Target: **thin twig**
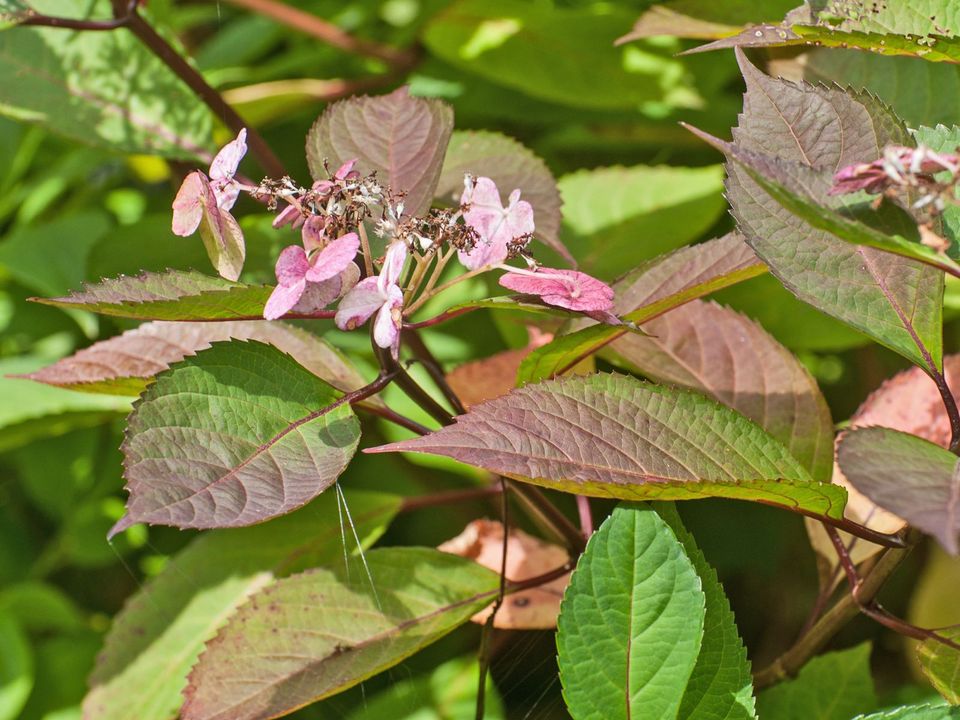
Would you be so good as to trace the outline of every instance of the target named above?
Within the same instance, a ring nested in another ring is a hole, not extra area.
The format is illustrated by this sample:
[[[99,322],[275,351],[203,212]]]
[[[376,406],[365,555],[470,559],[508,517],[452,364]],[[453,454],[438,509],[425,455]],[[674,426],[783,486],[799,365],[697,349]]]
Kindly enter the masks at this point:
[[[902,532],[891,534],[879,532],[847,518],[838,519],[799,507],[794,507],[758,499],[758,503],[772,506],[784,510],[788,510],[797,514],[812,518],[854,536],[880,546],[888,548],[903,548],[907,546]]]
[[[525,504],[529,513],[541,519],[557,536],[566,546],[571,557],[578,557],[583,551],[586,545],[586,541],[580,530],[546,497],[540,489],[530,484],[508,480],[508,484],[520,500]]]
[[[490,614],[484,624],[478,654],[479,674],[475,716],[476,720],[483,720],[485,713],[485,689],[487,675],[491,658],[491,641],[494,629],[494,624],[496,616],[502,606],[506,592],[506,571],[508,551],[509,519],[508,487],[504,478],[500,478],[501,494],[501,522],[503,533],[498,593]]]
[[[356,409],[364,411],[370,414],[378,416],[422,436],[429,433],[430,429],[423,425],[409,418],[398,413],[385,405],[358,403]]]
[[[412,400],[439,422],[443,425],[450,425],[453,421],[452,415],[420,386],[393,358],[389,349],[380,348],[373,342],[373,348],[379,364],[382,369],[395,374],[395,380],[398,387]]]
[[[589,497],[582,495],[577,495],[576,500],[578,511],[581,532],[585,538],[589,539],[594,530],[594,525],[591,507]]]
[[[354,37],[328,21],[290,5],[270,0],[226,0],[233,4],[247,9],[317,38],[328,44],[350,53],[356,54],[378,59],[392,66],[409,67],[417,58],[413,52],[381,45],[374,42]]]
[[[956,400],[949,387],[944,373],[938,370],[931,375],[934,381],[940,394],[950,423],[951,431],[951,438],[948,450],[955,454],[960,455],[960,410],[957,405]]]
[[[446,491],[428,495],[405,497],[398,512],[402,513],[473,500],[494,496],[502,493],[502,486],[500,481],[486,486],[461,490]]]
[[[416,331],[411,331],[404,334],[407,345],[418,359],[422,362],[429,375],[448,401],[456,414],[464,414],[466,410],[459,398],[447,381],[443,370],[438,361],[420,336]]]
[[[404,329],[409,329],[414,330],[434,326],[481,308],[480,306],[468,306],[446,311],[426,320],[415,322],[405,322],[403,325]]]

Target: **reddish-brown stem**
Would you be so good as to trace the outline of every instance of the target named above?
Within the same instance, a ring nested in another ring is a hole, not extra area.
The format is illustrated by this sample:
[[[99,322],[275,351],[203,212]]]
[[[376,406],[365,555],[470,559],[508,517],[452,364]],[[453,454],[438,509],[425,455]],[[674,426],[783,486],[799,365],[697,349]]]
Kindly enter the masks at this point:
[[[328,21],[290,5],[270,0],[226,0],[233,4],[247,9],[317,38],[324,42],[347,52],[381,60],[391,66],[409,67],[416,59],[413,53],[354,37]]]
[[[486,679],[492,655],[491,643],[496,615],[502,606],[506,592],[506,573],[508,550],[509,524],[509,506],[507,494],[508,487],[504,478],[500,478],[499,483],[501,487],[501,523],[503,531],[498,593],[490,614],[484,624],[478,653],[479,667],[478,689],[475,710],[476,720],[483,720],[485,713],[485,694]]]
[[[815,519],[825,524],[843,531],[851,535],[883,547],[892,548],[903,548],[907,546],[902,533],[892,534],[882,533],[855,522],[847,518],[838,519],[798,507],[792,507],[762,500],[757,500],[756,502],[786,510]]]
[[[593,518],[589,498],[583,495],[577,495],[576,500],[579,518],[581,532],[587,540],[593,534],[594,528]]]
[[[520,581],[508,581],[506,591],[509,594],[536,587],[548,583],[561,577],[572,571],[575,566],[575,561],[572,559],[565,564],[543,574]]]
[[[577,557],[582,553],[586,545],[586,541],[580,530],[558,509],[540,489],[530,484],[507,480],[509,486],[520,500],[526,507],[529,514],[542,520],[557,536],[566,545],[571,557]]]
[[[110,31],[126,26],[139,4],[139,0],[132,0],[123,13],[111,19],[99,20],[86,20],[49,16],[29,10],[26,18],[19,21],[18,25],[27,26],[40,26],[87,31]]]
[[[423,340],[415,330],[403,334],[407,345],[413,353],[423,364],[426,371],[450,404],[456,414],[461,415],[467,411],[457,395],[448,383],[442,368],[437,360]]]
[[[430,429],[405,416],[401,415],[395,411],[383,405],[371,404],[357,404],[356,409],[364,411],[370,414],[378,416],[419,435],[424,435],[429,433]]]
[[[409,330],[415,330],[434,326],[468,313],[481,308],[479,306],[475,307],[463,307],[446,311],[436,316],[423,321],[413,322],[404,322],[403,328]]]
[[[399,513],[412,512],[418,510],[490,497],[501,494],[502,490],[501,483],[497,482],[486,487],[472,488],[442,492],[429,495],[406,497],[400,507]]]
[[[960,456],[960,412],[953,394],[950,389],[944,373],[936,369],[931,376],[935,383],[940,394],[950,423],[951,431],[951,438],[949,446],[949,451]]]

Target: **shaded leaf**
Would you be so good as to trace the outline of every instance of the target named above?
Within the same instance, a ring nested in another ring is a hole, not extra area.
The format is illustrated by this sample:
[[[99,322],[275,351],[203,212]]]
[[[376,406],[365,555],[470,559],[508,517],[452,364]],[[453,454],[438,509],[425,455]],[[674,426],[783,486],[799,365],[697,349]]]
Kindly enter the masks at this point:
[[[649,507],[619,505],[591,538],[576,567],[563,600],[557,634],[558,659],[565,700],[572,715],[580,720],[615,720],[636,717],[675,717],[697,660],[704,631],[705,598],[696,571],[669,526]]]
[[[492,82],[518,90],[532,97],[581,108],[610,109],[634,109],[645,104],[658,107],[697,107],[702,101],[690,84],[683,64],[671,56],[673,49],[646,43],[643,47],[616,48],[612,45],[634,18],[629,9],[615,6],[600,12],[588,7],[556,7],[500,0],[458,0],[432,17],[424,32],[423,41],[431,53],[460,69],[477,74]]]
[[[556,180],[542,159],[518,141],[499,133],[484,131],[454,131],[450,138],[435,196],[448,203],[457,203],[464,189],[464,174],[468,173],[476,177],[490,177],[505,196],[515,188],[521,189],[521,198],[533,206],[537,237],[570,261],[572,257],[559,239],[562,203]]]
[[[926,676],[941,695],[952,705],[960,705],[960,651],[929,638],[918,645],[917,650],[921,668]],[[956,642],[960,639],[960,625],[954,627],[936,630],[938,634]]]
[[[307,158],[312,176],[316,179],[327,178],[328,174],[323,164],[325,160],[331,162],[331,171],[340,163],[357,158],[356,169],[364,174],[376,171],[379,179],[395,192],[406,192],[404,214],[417,215],[428,209],[436,188],[453,126],[453,109],[441,100],[412,97],[405,86],[387,95],[354,97],[330,105],[311,128],[307,137]]]
[[[96,284],[84,284],[83,288],[64,297],[52,298],[33,298],[38,302],[59,307],[81,309],[106,315],[146,320],[228,320],[262,316],[263,308],[272,290],[270,286],[248,285],[210,276],[194,271],[169,270],[162,273],[145,272],[135,277],[122,276],[103,280]]]
[[[960,717],[960,708],[943,705],[922,704],[903,707],[867,715],[859,715],[853,720],[954,720]]]
[[[776,718],[780,720],[848,720],[854,713],[867,712],[876,708],[877,702],[869,665],[871,647],[868,642],[846,650],[828,653],[815,658],[802,668],[795,679],[787,680],[761,693],[756,700],[760,718]]]
[[[723,215],[726,205],[722,196],[723,172],[720,165],[695,168],[666,166],[609,167],[580,171],[561,177],[559,186],[563,201],[563,239],[584,270],[604,279],[614,278],[641,262],[700,238]]]
[[[960,502],[960,476],[957,457],[948,451],[926,440],[906,433],[879,427],[853,429],[842,437],[837,454],[840,469],[852,485],[879,506],[903,518],[917,528],[935,537],[950,554],[957,555],[960,530],[960,514],[957,507]]]
[[[508,595],[494,618],[494,627],[505,629],[551,629],[555,627],[561,599],[570,579],[569,573],[546,584]],[[520,581],[543,575],[564,565],[570,560],[566,549],[532,536],[519,529],[511,528],[507,536],[507,554],[504,576],[510,581]],[[470,559],[499,574],[501,569],[504,538],[503,525],[498,521],[480,519],[469,523],[462,533],[438,546],[438,550]],[[492,611],[491,605],[472,616],[472,621],[483,625]]]
[[[480,404],[449,426],[425,436],[369,449],[365,452],[412,452],[442,455],[520,480],[569,492],[625,499],[688,499],[716,496],[756,500],[839,517],[845,498],[841,488],[814,482],[800,464],[772,437],[742,416],[697,394],[647,384],[625,376],[599,374],[547,381],[517,389],[505,396]]]
[[[356,389],[364,384],[363,378],[341,353],[323,339],[306,331],[281,322],[255,321],[227,321],[215,323],[168,322],[158,321],[144,324],[115,337],[97,343],[38,371],[21,376],[42,383],[80,391],[139,395],[149,383],[152,377],[166,369],[172,364],[209,347],[211,343],[229,340],[257,340],[269,344],[290,355],[301,365],[336,388],[345,391]]]
[[[359,442],[359,424],[349,404],[335,404],[340,393],[279,350],[255,341],[217,343],[163,371],[142,395],[130,417],[123,446],[125,477],[130,494],[126,514],[111,531],[112,535],[139,522],[198,528],[233,527],[253,524],[295,510],[329,487],[346,467]]]
[[[697,661],[687,683],[677,717],[691,719],[708,717],[718,720],[745,720],[756,717],[750,662],[737,628],[734,615],[715,571],[707,562],[692,536],[683,526],[673,506],[661,504],[657,508],[658,513],[670,527],[682,546],[700,580],[705,599],[704,633]]]
[[[409,679],[392,682],[389,688],[372,697],[367,697],[362,706],[348,716],[348,720],[382,720],[387,717],[393,720],[466,720],[475,716],[479,678],[479,666],[475,657],[465,657],[448,661],[438,666],[427,674]],[[504,711],[496,689],[488,674],[485,701],[485,720],[504,720]]]
[[[20,717],[20,713],[30,694],[34,683],[34,660],[30,644],[19,623],[8,613],[0,613],[0,720],[15,720]]]
[[[833,457],[833,424],[828,406],[812,376],[794,356],[765,332],[762,327],[737,312],[712,303],[695,301],[676,309],[644,325],[649,336],[626,335],[609,347],[615,355],[644,375],[659,382],[698,390],[751,419],[777,439],[804,465],[816,480],[829,480]]]
[[[473,562],[431,549],[405,547],[374,550],[366,554],[367,577],[362,567],[312,570],[277,581],[252,597],[210,642],[191,673],[182,715],[185,720],[241,720],[278,717],[306,704],[333,695],[397,663],[459,626],[494,597],[498,583],[497,575]]]
[[[156,154],[183,159],[204,158],[211,146],[212,115],[207,107],[167,65],[126,29],[108,32],[79,32],[63,29],[31,26],[4,33],[0,42],[0,113],[36,123],[75,140],[123,152]],[[113,17],[109,3],[102,0],[32,0],[31,7],[41,13],[63,17],[101,19]]]
[[[354,553],[354,547],[343,548],[341,538],[353,534],[343,529],[338,495],[331,493],[321,497],[307,507],[262,525],[204,533],[171,560],[162,572],[132,597],[115,619],[90,680],[91,689],[83,703],[86,720],[168,720],[177,716],[188,674],[205,645],[250,595],[270,585],[276,577],[285,577],[307,566],[342,563],[344,552]],[[356,533],[364,547],[369,546],[381,535],[400,505],[397,497],[384,494],[357,491],[345,494]]]
[[[727,192],[740,228],[755,251],[782,283],[798,298],[868,334],[919,365],[938,367],[942,351],[941,330],[942,272],[908,259],[867,247],[853,246],[825,231],[814,229],[804,220],[777,204],[737,163],[728,163]],[[871,97],[773,79],[761,73],[741,55],[737,55],[747,84],[743,113],[734,135],[736,145],[745,151],[763,153],[826,171],[881,155],[887,144],[913,144],[902,124],[887,108]]]
[[[730,234],[698,245],[682,248],[659,260],[651,262],[629,273],[614,284],[614,310],[626,319],[638,324],[646,322],[680,305],[765,272],[766,268],[738,234]],[[518,385],[560,375],[586,357],[626,334],[627,330],[613,326],[593,325],[559,337],[532,352],[523,362],[517,374]]]

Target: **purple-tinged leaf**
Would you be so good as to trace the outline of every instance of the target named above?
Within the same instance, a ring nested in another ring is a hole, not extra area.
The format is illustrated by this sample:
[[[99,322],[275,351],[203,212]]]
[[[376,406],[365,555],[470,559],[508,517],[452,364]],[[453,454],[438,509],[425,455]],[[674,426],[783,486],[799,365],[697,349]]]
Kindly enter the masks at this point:
[[[189,677],[182,720],[264,720],[285,715],[298,708],[347,689],[396,664],[455,629],[492,600],[497,593],[498,575],[468,559],[426,548],[397,547],[372,550],[366,554],[365,565],[311,570],[277,581],[251,597],[207,646]]]
[[[130,598],[113,622],[90,679],[91,690],[82,702],[85,720],[170,720],[177,717],[189,673],[205,645],[248,597],[278,579],[310,567],[343,563],[341,498],[330,492],[298,511],[255,527],[205,532],[167,562],[163,570]],[[400,498],[392,495],[347,490],[344,495],[361,548],[367,548],[381,536],[400,506]]]
[[[722,3],[715,3],[708,0],[668,0],[645,9],[630,32],[616,41],[618,45],[638,39],[667,35],[687,38],[712,39],[725,37],[737,32],[746,25],[763,21],[778,21],[796,5],[796,0],[728,0]]]
[[[933,372],[939,365],[942,353],[941,329],[943,272],[918,262],[869,247],[856,246],[812,225],[775,201],[740,164],[728,162],[727,192],[734,215],[748,242],[786,288],[803,301],[851,325]],[[747,87],[739,127],[733,131],[735,144],[744,151],[764,154],[831,173],[848,164],[879,157],[887,144],[913,145],[905,127],[889,109],[870,95],[777,80],[762,74],[738,52]],[[829,185],[810,190],[814,201],[827,205]]]
[[[957,456],[929,441],[909,434],[885,428],[871,427],[851,430],[841,438],[837,455],[840,468],[851,485],[881,507],[903,518],[913,526],[933,536],[952,556],[960,553],[960,461]]]
[[[338,351],[321,338],[306,331],[281,322],[252,321],[196,322],[172,322],[158,321],[148,323],[107,340],[99,342],[51,365],[20,377],[55,386],[85,392],[138,395],[146,388],[152,377],[165,370],[172,364],[209,347],[212,343],[229,340],[257,340],[274,346],[294,358],[299,364],[338,389],[349,392],[365,384],[363,378]]]
[[[941,642],[928,638],[917,646],[917,655],[921,669],[930,682],[947,702],[954,706],[960,705],[960,651]],[[937,634],[956,642],[960,641],[960,624],[948,628],[938,629]]]
[[[137,276],[122,276],[103,280],[96,284],[85,284],[82,289],[64,297],[52,298],[31,298],[40,303],[65,308],[79,309],[106,315],[144,320],[193,320],[200,321],[242,319],[261,316],[266,302],[273,289],[269,286],[238,283],[192,271],[168,270],[162,273],[145,272]]]
[[[451,425],[422,437],[374,448],[367,452],[418,452],[445,456],[523,481],[574,493],[634,500],[678,500],[716,496],[753,500],[840,517],[846,495],[842,489],[814,481],[799,462],[774,438],[738,413],[695,393],[648,384],[623,375],[591,375],[559,379],[517,389],[507,395],[477,405]]]
[[[515,188],[521,189],[522,198],[533,206],[536,226],[535,236],[557,252],[569,262],[574,263],[573,258],[559,239],[562,202],[556,181],[544,161],[519,142],[502,134],[484,131],[454,131],[450,139],[435,196],[443,202],[456,204],[462,195],[464,174],[468,173],[476,177],[486,176],[492,179],[503,192],[508,193]]]
[[[614,312],[635,323],[643,323],[689,301],[766,272],[766,268],[738,233],[731,234],[694,246],[685,247],[630,272],[614,284]],[[552,342],[534,350],[524,361],[517,376],[517,384],[523,384],[560,375],[627,332],[623,327],[593,325],[559,337]]]
[[[412,97],[405,86],[387,95],[354,97],[330,105],[312,127],[307,136],[306,151],[311,174],[316,179],[329,177],[323,163],[325,159],[333,166],[356,157],[356,170],[364,174],[376,171],[379,179],[395,192],[406,192],[405,214],[418,215],[428,208],[434,195],[453,125],[453,108],[440,100]]]
[[[334,483],[352,458],[360,438],[359,424],[349,404],[335,404],[341,393],[277,349],[255,341],[217,343],[163,371],[142,395],[130,417],[123,445],[124,475],[130,495],[125,516],[111,529],[111,536],[136,523],[162,524],[183,528],[237,527],[254,524],[299,508]]]
[[[829,481],[833,457],[833,425],[829,408],[814,379],[795,357],[753,321],[728,308],[702,301],[695,301],[669,312],[643,326],[648,336],[626,335],[611,345],[610,350],[630,367],[659,382],[698,390],[751,419],[783,444],[806,468],[816,480]]]

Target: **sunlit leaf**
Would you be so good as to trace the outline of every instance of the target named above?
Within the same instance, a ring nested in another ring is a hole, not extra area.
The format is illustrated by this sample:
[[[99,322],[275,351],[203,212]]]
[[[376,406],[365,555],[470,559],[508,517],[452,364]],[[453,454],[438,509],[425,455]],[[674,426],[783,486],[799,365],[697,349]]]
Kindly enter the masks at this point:
[[[719,165],[693,168],[666,166],[611,167],[580,171],[561,177],[559,185],[563,200],[563,239],[584,270],[605,279],[617,278],[624,270],[699,238],[723,215],[726,205],[722,196],[723,171]]]
[[[74,30],[29,26],[3,33],[0,45],[0,113],[36,123],[72,139],[124,152],[158,154],[181,159],[201,158],[210,151],[212,115],[209,109],[167,65],[128,30],[105,32],[78,32]],[[100,0],[32,0],[30,6],[38,12],[61,17],[108,19],[112,16],[110,3]]]
[[[854,713],[872,711],[877,705],[869,663],[871,647],[868,642],[847,650],[829,653],[816,657],[801,669],[797,677],[783,682],[761,693],[757,699],[757,710],[761,718],[776,718],[780,720],[848,720]]]
[[[734,233],[694,246],[682,248],[661,259],[652,261],[629,273],[613,285],[615,293],[615,311],[634,323],[641,324],[689,301],[766,272],[766,268],[740,236]],[[517,374],[517,384],[523,384],[559,375],[626,333],[625,329],[611,326],[593,325],[557,338],[532,352],[524,360]]]
[[[400,547],[374,550],[365,555],[369,578],[361,565],[312,570],[277,581],[252,597],[207,646],[190,675],[182,716],[184,720],[249,720],[277,717],[348,688],[397,663],[461,625],[497,593],[498,575],[470,561],[431,549]]]
[[[960,708],[943,705],[921,704],[923,705],[912,705],[867,715],[859,715],[853,720],[955,720],[960,717]]]
[[[521,190],[521,198],[533,205],[536,228],[536,236],[562,255],[570,259],[570,255],[559,239],[561,216],[561,199],[556,180],[543,160],[519,142],[502,134],[485,131],[454,131],[451,136],[435,196],[446,203],[457,203],[464,188],[464,174],[468,173],[476,177],[486,176],[494,180],[504,198],[515,188]]]
[[[405,192],[405,214],[418,215],[429,207],[436,188],[453,126],[453,108],[439,100],[412,97],[405,86],[387,95],[371,97],[366,96],[349,98],[329,106],[312,127],[307,137],[307,156],[312,176],[316,179],[329,177],[323,164],[326,159],[331,165],[328,172],[333,173],[341,163],[357,158],[356,169],[362,173],[377,172],[378,179],[396,193]]]
[[[693,720],[704,716],[721,720],[745,720],[756,718],[750,662],[737,628],[734,615],[715,571],[705,559],[694,538],[683,526],[674,508],[661,503],[656,510],[670,527],[682,545],[699,578],[705,599],[704,633],[697,661],[687,683],[677,718]]]
[[[22,377],[55,386],[88,392],[139,395],[154,376],[185,357],[207,348],[214,342],[230,340],[256,340],[269,344],[290,355],[301,365],[338,389],[347,391],[356,389],[364,384],[363,378],[341,353],[320,337],[285,323],[262,321],[189,322],[151,322],[84,349],[47,367]]]
[[[953,705],[960,705],[960,651],[928,637],[916,648],[922,670],[933,685],[944,698]],[[960,639],[960,626],[955,626],[950,628],[938,629],[937,634],[956,642]]]
[[[477,405],[451,425],[425,436],[366,450],[370,452],[412,452],[442,455],[523,481],[575,493],[634,500],[689,499],[715,496],[756,500],[840,517],[845,497],[843,489],[813,481],[796,459],[763,430],[735,412],[697,394],[644,383],[626,376],[600,374],[554,380],[519,388],[505,396]]]
[[[256,342],[231,341],[214,345],[169,367],[145,390],[130,417],[123,446],[125,477],[130,494],[126,514],[111,531],[111,535],[140,522],[199,528],[232,527],[254,524],[298,508],[332,485],[354,455],[359,439],[359,424],[349,404],[335,404],[340,393],[276,348]]]
[[[829,480],[833,457],[833,425],[829,409],[814,379],[795,357],[751,320],[725,307],[701,301],[694,301],[645,324],[648,336],[626,335],[612,344],[610,350],[630,367],[658,382],[695,389],[736,410],[759,425],[776,438],[819,480]]]
[[[422,39],[432,53],[459,68],[479,75],[497,84],[516,89],[530,96],[580,108],[613,109],[649,106],[664,107],[697,107],[701,100],[686,78],[685,68],[662,43],[618,48],[612,45],[636,17],[626,8],[611,6],[600,12],[588,7],[557,7],[500,0],[459,0],[435,15],[426,28]]]
[[[275,580],[309,566],[343,563],[344,552],[354,554],[353,531],[342,527],[342,513],[337,496],[331,492],[295,513],[258,526],[209,532],[200,536],[171,560],[161,573],[133,596],[115,619],[90,682],[91,689],[84,701],[85,717],[100,720],[169,720],[177,716],[188,674],[205,644],[251,594],[260,590]],[[364,547],[373,543],[388,525],[399,505],[396,496],[356,491],[344,495],[357,535]],[[349,538],[347,547],[343,548],[343,537]]]
[[[619,506],[592,537],[577,565],[562,604],[557,633],[558,659],[565,700],[572,715],[580,720],[625,720],[634,717],[676,717],[690,676],[696,663],[704,632],[705,599],[696,571],[670,527],[649,506]]]
[[[842,437],[837,454],[840,468],[850,483],[879,506],[903,518],[912,525],[935,537],[950,554],[957,555],[960,550],[960,517],[957,506],[960,495],[960,474],[957,456],[942,447],[916,436],[885,428],[870,427],[851,430]]]
[[[847,323],[919,364],[933,369],[940,365],[943,273],[934,268],[872,248],[853,245],[813,226],[776,202],[737,163],[728,163],[727,193],[740,228],[747,240],[783,284],[800,299]],[[913,144],[904,126],[888,109],[869,95],[846,94],[840,90],[798,85],[763,75],[740,54],[739,60],[748,86],[739,126],[733,133],[736,145],[746,151],[762,153],[815,168],[833,169],[881,155],[886,144]]]
[[[58,307],[82,309],[107,315],[145,320],[228,320],[262,316],[264,306],[272,291],[271,287],[238,283],[192,271],[169,270],[163,273],[144,273],[135,277],[122,276],[104,280],[96,284],[85,284],[82,289],[60,298],[35,298],[37,302]]]

